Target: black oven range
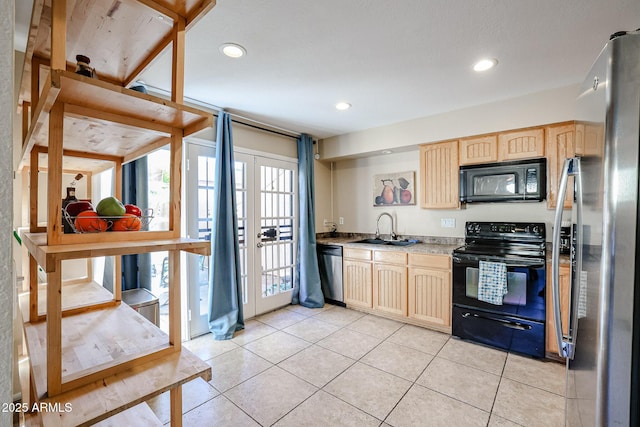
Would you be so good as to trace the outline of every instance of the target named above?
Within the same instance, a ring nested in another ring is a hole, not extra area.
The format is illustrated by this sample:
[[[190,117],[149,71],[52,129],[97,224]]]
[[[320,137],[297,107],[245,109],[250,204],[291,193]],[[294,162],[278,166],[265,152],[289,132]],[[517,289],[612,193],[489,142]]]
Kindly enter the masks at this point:
[[[543,358],[545,354],[545,321],[546,317],[545,298],[546,272],[545,266],[546,236],[544,223],[467,222],[465,229],[465,245],[453,251],[452,334],[460,338],[535,357]]]

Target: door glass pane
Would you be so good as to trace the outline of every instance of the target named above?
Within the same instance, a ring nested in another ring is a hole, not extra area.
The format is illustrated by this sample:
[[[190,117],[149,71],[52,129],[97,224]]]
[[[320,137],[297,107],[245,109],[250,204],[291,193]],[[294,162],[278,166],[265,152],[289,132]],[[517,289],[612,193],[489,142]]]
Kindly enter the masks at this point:
[[[238,235],[239,251],[241,266],[241,279],[243,300],[243,304],[247,304],[249,292],[248,286],[247,257],[248,256],[247,249],[248,240],[247,231],[248,218],[247,209],[247,163],[240,161],[235,161],[235,168],[236,202],[237,207],[236,211],[238,220]]]
[[[169,203],[170,185],[170,151],[166,149],[159,149],[149,154],[147,159],[148,179],[148,207],[152,209],[153,216],[147,228],[152,231],[169,230],[169,217],[170,207]],[[148,255],[151,263],[151,292],[159,298],[161,330],[168,331],[168,291],[169,287],[168,274],[168,252],[152,252]]]
[[[153,219],[149,223],[148,228],[150,231],[169,230],[169,217],[170,207],[169,203],[170,197],[170,151],[167,149],[160,149],[148,154],[147,162],[148,174],[148,198],[149,206],[152,210]]]
[[[263,298],[291,290],[293,286],[294,251],[293,230],[294,219],[292,211],[294,194],[291,192],[293,175],[290,169],[268,166],[261,166],[261,175],[266,181],[261,184],[262,218],[261,222],[262,244],[262,290],[261,294]]]
[[[197,238],[211,241],[214,184],[215,176],[215,158],[206,155],[198,156],[197,179],[197,192],[198,196],[197,205]],[[205,256],[199,255],[198,260],[197,272],[198,288],[199,314],[202,316],[208,314],[208,301],[209,269],[210,256]]]

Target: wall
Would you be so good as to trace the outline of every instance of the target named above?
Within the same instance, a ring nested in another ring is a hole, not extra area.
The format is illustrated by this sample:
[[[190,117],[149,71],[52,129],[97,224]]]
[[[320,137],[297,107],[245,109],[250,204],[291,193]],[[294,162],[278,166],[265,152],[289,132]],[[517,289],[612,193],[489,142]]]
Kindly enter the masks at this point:
[[[286,157],[297,159],[297,147],[295,138],[280,135],[270,132],[264,131],[247,126],[240,123],[232,122],[232,129],[234,148],[239,147]],[[214,126],[210,128],[197,133],[190,137],[202,141],[214,141],[216,137],[216,127],[215,125],[216,119],[214,116]]]
[[[456,210],[420,209],[418,200],[415,206],[373,206],[374,200],[372,176],[378,174],[409,171],[416,171],[416,185],[418,185],[419,163],[419,150],[405,152],[373,157],[347,160],[335,162],[333,173],[334,219],[344,218],[344,225],[338,225],[339,231],[366,233],[374,233],[376,228],[376,220],[382,211],[393,215],[397,233],[401,236],[409,235],[464,237],[464,222],[469,220],[482,221],[527,221],[546,222],[549,231],[553,220],[554,211],[546,209],[546,202],[534,203],[499,203],[468,205],[466,209]],[[383,235],[388,234],[390,226],[387,217],[380,220],[380,231]],[[456,223],[455,228],[441,228],[442,218],[454,219]]]
[[[339,231],[373,233],[376,227],[376,219],[381,212],[390,212],[396,219],[396,232],[401,235],[419,235],[463,237],[465,221],[537,221],[547,223],[549,240],[554,212],[546,208],[546,202],[536,203],[499,203],[471,205],[461,210],[427,210],[414,206],[374,207],[372,178],[374,174],[410,171],[416,171],[416,185],[420,185],[418,144],[504,130],[564,121],[573,119],[578,86],[570,86],[554,90],[438,115],[335,137],[319,142],[322,159],[333,158],[333,161],[323,161],[325,173],[322,180],[317,178],[316,194],[332,197],[333,209],[324,209],[323,214],[331,213],[328,219],[339,222],[340,217],[344,218],[344,224],[338,226]],[[455,228],[441,228],[441,221],[444,217],[456,220]],[[383,218],[380,225],[382,233],[387,233],[389,228],[388,219]],[[392,149],[394,153],[387,155],[379,154],[384,149]],[[325,231],[319,222],[316,226],[318,231]]]
[[[579,85],[574,85],[463,109],[459,110],[338,136],[322,140],[320,146],[321,160],[337,160],[349,157],[380,154],[381,150],[405,150],[414,148],[419,144],[530,126],[570,120],[575,119],[575,102],[579,92]]]
[[[14,63],[13,44],[14,22],[14,0],[0,2],[0,150],[3,154],[0,158],[0,197],[5,203],[0,204],[0,247],[7,248],[12,248],[12,206],[13,192],[12,186],[13,180],[13,149],[12,145],[13,137],[14,93]],[[13,331],[13,305],[14,299],[12,257],[12,250],[0,250],[0,403],[6,404],[13,401],[12,389],[14,366]],[[0,414],[0,425],[5,426],[12,425],[12,413],[3,411]]]
[[[332,176],[331,163],[314,161],[314,182],[315,212],[315,219],[316,233],[327,232],[331,230],[330,226],[326,227],[322,224],[324,220],[333,221],[333,207],[331,182]]]

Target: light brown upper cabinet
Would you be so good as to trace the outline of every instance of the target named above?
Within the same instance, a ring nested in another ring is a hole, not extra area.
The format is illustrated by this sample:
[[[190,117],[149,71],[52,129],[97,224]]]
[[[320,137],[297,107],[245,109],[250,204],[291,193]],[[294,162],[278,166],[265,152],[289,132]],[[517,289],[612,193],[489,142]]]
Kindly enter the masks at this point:
[[[458,140],[421,145],[420,147],[421,197],[421,207],[435,209],[456,209],[460,207],[459,198],[459,169]]]
[[[488,135],[459,139],[459,164],[464,165],[488,163],[496,162],[498,159],[497,136],[495,135]]]
[[[510,132],[505,132],[498,134],[498,161],[506,161],[542,157],[545,155],[544,148],[544,128],[540,127],[526,129]]]
[[[545,130],[546,134],[546,149],[548,173],[547,176],[548,185],[547,200],[547,207],[554,210],[557,205],[559,184],[565,160],[576,155],[576,144],[577,140],[581,140],[583,135],[583,126],[572,123],[567,123],[547,127]],[[573,179],[571,176],[567,185],[564,205],[564,209],[571,209],[573,198]]]
[[[576,147],[575,149],[576,155],[583,156],[603,156],[604,144],[604,124],[586,123],[576,123]]]

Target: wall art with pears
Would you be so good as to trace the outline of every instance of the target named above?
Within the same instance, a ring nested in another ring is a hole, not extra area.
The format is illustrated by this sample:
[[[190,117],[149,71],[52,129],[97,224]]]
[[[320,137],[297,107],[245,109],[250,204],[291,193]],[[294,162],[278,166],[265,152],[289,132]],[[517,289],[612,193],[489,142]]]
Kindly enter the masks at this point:
[[[384,206],[395,205],[399,206],[406,205],[416,205],[415,170],[406,172],[379,174],[373,176],[373,206]]]

